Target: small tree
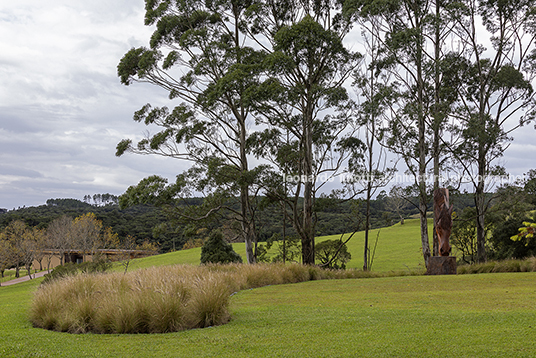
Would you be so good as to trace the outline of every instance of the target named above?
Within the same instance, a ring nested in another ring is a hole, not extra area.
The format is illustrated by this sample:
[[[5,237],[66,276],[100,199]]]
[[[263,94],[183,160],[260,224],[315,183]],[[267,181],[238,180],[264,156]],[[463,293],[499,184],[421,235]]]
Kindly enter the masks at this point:
[[[96,218],[95,214],[91,213],[87,213],[78,217],[73,221],[72,226],[73,234],[76,245],[75,249],[81,250],[84,254],[89,253],[95,253],[96,249],[100,246],[102,239],[101,231],[103,226],[101,221]]]
[[[15,277],[18,278],[19,276],[20,265],[24,264],[25,258],[25,252],[26,246],[24,242],[27,236],[28,228],[24,222],[20,220],[15,220],[10,223],[5,229],[4,233],[9,245],[12,254],[13,259],[13,263],[15,266]]]
[[[213,231],[203,246],[201,252],[201,264],[210,263],[231,263],[235,262],[242,263],[242,257],[236,253],[232,247],[232,245],[228,243],[224,240],[223,235],[220,231]]]
[[[455,214],[451,236],[451,243],[462,256],[462,261],[471,264],[476,262],[477,252],[477,243],[475,219],[476,215],[476,210],[471,207],[466,207],[459,215]]]
[[[351,260],[351,255],[348,251],[346,244],[341,240],[325,240],[315,245],[316,256],[319,261],[320,259],[321,266],[332,269],[346,269],[346,263]]]
[[[1,277],[4,277],[4,271],[13,265],[13,258],[12,251],[10,248],[9,243],[5,238],[4,234],[0,232],[0,271]]]
[[[394,212],[399,216],[400,220],[400,224],[403,225],[404,223],[404,218],[401,212],[408,207],[408,202],[405,197],[403,187],[394,185],[391,189],[387,198],[387,209],[388,209]]]
[[[51,247],[50,248],[57,250],[59,254],[60,258],[60,265],[63,265],[64,261],[64,257],[67,250],[72,249],[74,245],[72,237],[72,224],[73,220],[67,215],[64,215],[51,222],[47,229],[47,233]],[[48,264],[47,267],[49,267],[52,255],[47,257]]]
[[[34,242],[34,246],[33,259],[38,262],[40,267],[39,269],[43,271],[43,260],[47,255],[44,251],[49,248],[48,236],[47,236],[45,231],[34,227],[32,233],[33,238]]]

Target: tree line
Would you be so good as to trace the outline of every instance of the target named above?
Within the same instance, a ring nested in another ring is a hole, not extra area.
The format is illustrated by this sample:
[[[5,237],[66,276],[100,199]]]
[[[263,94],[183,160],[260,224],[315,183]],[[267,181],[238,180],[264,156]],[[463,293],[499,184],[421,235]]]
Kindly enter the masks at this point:
[[[59,256],[60,265],[64,264],[65,254],[73,250],[84,255],[92,255],[94,258],[100,249],[118,249],[131,250],[136,249],[154,251],[159,251],[156,245],[148,242],[138,245],[132,236],[128,236],[122,239],[109,227],[105,227],[102,222],[92,213],[87,213],[73,219],[66,215],[61,216],[52,221],[46,229],[29,226],[21,220],[13,220],[4,228],[0,232],[0,273],[3,278],[5,269],[15,268],[15,277],[19,277],[21,268],[26,268],[29,276],[32,265],[37,261],[40,270],[45,269],[49,270],[53,256]]]
[[[427,218],[431,194],[437,187],[459,188],[460,181],[443,179],[454,173],[468,179],[474,202],[478,262],[487,260],[486,221],[490,204],[487,194],[493,186],[493,178],[506,172],[497,162],[511,140],[512,131],[534,120],[535,106],[532,82],[536,73],[535,18],[532,1],[489,0],[309,0],[208,2],[195,0],[177,2],[146,0],[145,24],[154,28],[148,47],[133,48],[121,58],[117,71],[122,83],[145,82],[164,88],[175,103],[173,108],[145,105],[134,114],[134,120],[160,130],[135,143],[128,138],[118,143],[116,155],[131,153],[152,154],[190,161],[193,165],[172,182],[154,175],[129,188],[118,200],[123,207],[147,202],[167,208],[188,225],[197,226],[224,216],[231,221],[232,236],[246,242],[247,262],[256,262],[255,244],[259,239],[258,217],[267,202],[275,203],[300,239],[303,264],[314,264],[314,238],[318,221],[316,206],[329,199],[340,203],[364,194],[368,203],[376,191],[390,181],[395,170],[386,159],[388,154],[397,156],[413,179],[409,186],[418,202],[424,263],[438,250],[434,229],[433,248],[429,248]],[[329,181],[346,173],[340,188],[322,195]],[[194,207],[176,204],[198,194],[204,195],[203,203]],[[364,263],[369,249],[366,242]],[[433,185],[427,185],[431,173]],[[365,231],[370,226],[366,218]]]

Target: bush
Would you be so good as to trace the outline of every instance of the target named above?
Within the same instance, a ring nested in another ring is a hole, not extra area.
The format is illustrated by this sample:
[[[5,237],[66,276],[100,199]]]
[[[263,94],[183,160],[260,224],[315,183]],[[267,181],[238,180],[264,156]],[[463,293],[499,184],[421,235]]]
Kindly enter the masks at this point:
[[[321,266],[331,269],[346,269],[346,263],[351,259],[351,255],[348,251],[347,245],[340,240],[326,240],[321,242],[320,242],[315,245],[315,252],[317,259],[321,261]]]
[[[224,239],[222,233],[219,231],[214,231],[202,247],[201,254],[201,264],[212,263],[242,263],[242,259],[240,255],[236,253],[232,247],[232,245],[227,243]]]
[[[493,249],[491,256],[491,258],[500,260],[513,258],[520,259],[536,255],[536,243],[534,240],[525,242],[524,240],[515,241],[510,238],[519,233],[519,229],[528,218],[521,214],[520,216],[512,217],[496,224],[490,239]]]

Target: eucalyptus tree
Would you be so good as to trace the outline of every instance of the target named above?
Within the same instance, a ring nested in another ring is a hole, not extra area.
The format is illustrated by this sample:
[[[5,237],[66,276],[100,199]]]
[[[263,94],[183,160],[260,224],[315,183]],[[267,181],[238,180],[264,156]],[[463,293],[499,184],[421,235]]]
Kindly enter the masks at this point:
[[[425,51],[427,23],[429,19],[430,1],[410,0],[381,2],[374,0],[348,0],[345,4],[345,13],[360,23],[371,36],[375,36],[381,47],[381,55],[375,62],[375,67],[380,71],[385,71],[391,74],[394,88],[399,92],[398,101],[392,104],[393,108],[387,122],[385,145],[392,151],[402,157],[409,171],[413,175],[419,194],[419,208],[421,225],[421,243],[426,267],[431,254],[428,239],[428,227],[426,218],[428,199],[426,181],[430,142],[427,133],[427,111],[429,106],[428,95]],[[373,23],[376,29],[371,29]]]
[[[396,102],[398,95],[396,91],[389,83],[389,75],[376,70],[375,65],[381,55],[380,41],[378,41],[378,28],[374,19],[371,19],[371,25],[370,29],[375,34],[363,33],[366,57],[364,66],[354,74],[354,85],[361,102],[357,108],[356,115],[357,119],[356,126],[364,129],[364,154],[353,157],[349,162],[348,171],[351,175],[347,181],[347,185],[361,185],[365,193],[365,233],[363,263],[363,270],[368,270],[371,262],[369,243],[370,217],[370,202],[377,189],[386,186],[391,180],[396,169],[395,164],[391,167],[387,165],[387,152],[378,143],[382,140],[381,127],[388,113],[392,110],[391,103]]]
[[[130,139],[120,142],[117,147],[117,156],[127,152],[159,155],[191,161],[195,169],[185,173],[187,180],[179,180],[167,190],[168,195],[174,189],[177,193],[169,195],[170,200],[191,190],[219,198],[240,198],[235,218],[240,226],[240,234],[245,242],[248,263],[254,262],[253,243],[256,239],[251,201],[251,185],[256,181],[255,172],[251,171],[246,148],[248,129],[252,119],[252,96],[262,70],[264,52],[245,45],[250,42],[244,32],[244,13],[254,4],[252,0],[240,1],[200,1],[196,0],[176,1],[146,0],[145,25],[157,25],[148,47],[134,48],[124,55],[118,66],[118,74],[123,84],[128,85],[134,81],[151,83],[168,91],[170,99],[182,101],[171,110],[166,107],[154,108],[147,104],[134,114],[134,120],[159,127],[163,130],[148,136],[134,145]],[[207,210],[202,216],[224,209],[231,209],[234,204],[217,199],[219,205]],[[197,187],[189,186],[189,179],[198,174],[204,175],[206,180],[197,182]],[[157,187],[163,178],[150,177],[143,184],[151,185],[147,181],[154,180]],[[131,196],[126,202],[133,202],[136,198]]]
[[[535,107],[534,92],[532,84],[536,75],[536,13],[533,1],[527,0],[465,0],[460,2],[457,13],[458,24],[457,29],[459,41],[464,47],[463,61],[459,67],[463,68],[464,82],[462,87],[458,90],[460,94],[456,111],[460,134],[464,140],[457,148],[457,156],[466,173],[471,179],[475,196],[477,243],[477,258],[479,262],[486,261],[486,241],[485,216],[489,206],[485,193],[493,182],[491,177],[498,174],[504,174],[504,168],[493,164],[497,158],[501,157],[512,139],[510,135],[516,129],[533,120]]]
[[[257,111],[266,128],[257,132],[251,143],[252,151],[258,155],[271,160],[279,172],[268,185],[267,194],[285,203],[285,210],[302,242],[302,263],[315,264],[314,248],[315,225],[314,212],[315,200],[318,189],[340,171],[352,148],[357,148],[358,141],[352,137],[348,126],[351,116],[348,94],[344,84],[359,63],[360,55],[348,50],[342,42],[351,28],[351,23],[341,15],[341,4],[336,1],[325,0],[307,1],[292,0],[276,1],[272,0],[257,4],[249,13],[249,32],[268,53],[265,60],[266,78],[257,93]],[[303,197],[303,204],[299,204],[299,197]]]
[[[444,103],[443,74],[442,62],[446,56],[445,41],[451,34],[452,25],[449,17],[439,16],[440,12],[446,5],[447,1],[415,0],[388,1],[366,0],[346,0],[343,13],[358,23],[363,29],[364,33],[374,38],[377,44],[377,55],[367,53],[378,76],[382,73],[388,74],[387,87],[397,93],[389,104],[390,108],[383,117],[381,132],[383,137],[382,144],[403,159],[408,171],[414,178],[414,185],[418,192],[421,227],[421,241],[424,259],[426,266],[431,255],[428,238],[427,209],[429,198],[429,189],[427,185],[427,175],[430,169],[430,162],[433,161],[434,185],[439,186],[439,171],[446,152],[442,147],[440,139],[451,108],[449,102]]]

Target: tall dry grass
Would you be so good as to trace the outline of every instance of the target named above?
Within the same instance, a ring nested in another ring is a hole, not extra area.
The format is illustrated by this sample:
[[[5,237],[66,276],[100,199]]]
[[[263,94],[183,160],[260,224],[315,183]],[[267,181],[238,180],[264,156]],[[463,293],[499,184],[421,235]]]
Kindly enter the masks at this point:
[[[163,333],[225,324],[230,318],[228,307],[231,293],[246,289],[270,285],[302,282],[311,280],[351,278],[376,277],[381,275],[356,270],[336,271],[295,264],[260,264],[254,265],[236,264],[195,266],[183,265],[155,267],[125,273],[83,274],[69,277],[43,285],[37,291],[32,303],[30,317],[34,326],[52,330],[76,333]]]

